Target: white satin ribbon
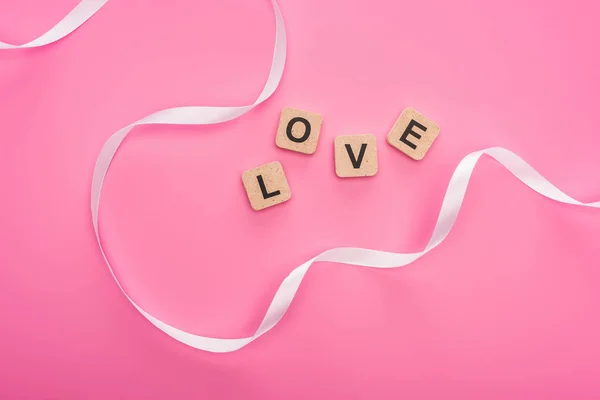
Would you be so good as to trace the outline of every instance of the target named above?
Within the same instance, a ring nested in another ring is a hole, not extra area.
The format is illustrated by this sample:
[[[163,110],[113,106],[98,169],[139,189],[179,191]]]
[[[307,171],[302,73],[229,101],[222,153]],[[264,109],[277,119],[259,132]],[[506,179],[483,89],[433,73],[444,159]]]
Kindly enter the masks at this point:
[[[30,48],[43,46],[59,40],[71,33],[85,22],[101,8],[109,0],[83,0],[74,8],[60,21],[49,30],[37,38],[27,43],[20,45],[16,45],[5,43],[0,41],[0,49],[7,49]]]
[[[495,147],[473,152],[463,158],[455,170],[449,183],[434,230],[424,250],[414,253],[394,253],[368,249],[343,247],[330,249],[309,260],[293,270],[282,282],[273,299],[260,325],[254,334],[250,337],[231,339],[206,337],[192,334],[178,329],[156,318],[144,310],[127,295],[119,283],[107,261],[117,283],[130,302],[154,325],[170,336],[183,343],[198,349],[214,352],[229,352],[238,350],[267,332],[279,322],[291,304],[304,277],[315,261],[332,262],[375,268],[396,268],[410,264],[436,247],[446,238],[457,218],[472,173],[479,158],[485,154],[494,158],[512,173],[517,178],[539,194],[558,202],[580,206],[600,208],[600,201],[591,203],[582,203],[569,196],[556,187],[518,156],[505,148]],[[97,226],[97,208],[93,206],[94,224],[98,241],[100,243]],[[92,192],[92,197],[100,194]]]
[[[458,215],[472,173],[479,158],[484,154],[493,157],[516,176],[520,180],[539,194],[559,202],[581,206],[600,208],[600,202],[590,203],[582,203],[568,196],[553,185],[518,156],[508,150],[497,147],[474,152],[466,156],[458,165],[449,183],[433,233],[424,250],[416,253],[394,253],[358,248],[335,248],[328,250],[309,260],[293,270],[282,282],[273,299],[259,327],[252,336],[234,339],[207,337],[185,332],[162,321],[150,314],[132,300],[124,290],[117,278],[102,246],[98,225],[98,216],[100,197],[104,179],[116,151],[134,126],[146,124],[188,124],[201,125],[218,123],[237,118],[265,100],[276,90],[283,72],[286,52],[285,30],[281,14],[276,2],[272,0],[276,23],[276,36],[274,53],[269,76],[261,93],[253,104],[239,107],[180,107],[159,111],[117,131],[106,141],[98,157],[94,171],[91,190],[91,208],[92,220],[97,240],[102,254],[114,279],[125,296],[138,311],[158,328],[176,340],[195,348],[212,352],[230,352],[242,348],[270,330],[279,322],[291,304],[304,277],[314,262],[324,261],[376,268],[395,268],[407,265],[421,257],[441,243],[450,231]]]

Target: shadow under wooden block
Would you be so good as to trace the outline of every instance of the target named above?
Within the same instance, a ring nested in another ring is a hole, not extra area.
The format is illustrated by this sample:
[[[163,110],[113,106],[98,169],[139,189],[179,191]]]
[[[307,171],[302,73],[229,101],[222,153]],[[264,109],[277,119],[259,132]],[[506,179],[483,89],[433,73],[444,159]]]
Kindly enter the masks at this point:
[[[337,136],[334,141],[335,163],[336,175],[340,177],[363,177],[372,176],[376,174],[378,170],[378,162],[375,136],[370,134],[365,134],[361,135],[345,135]]]
[[[411,108],[406,108],[402,113],[388,135],[387,139],[388,143],[410,157],[415,160],[422,160],[432,145],[439,133],[440,128],[437,124]]]
[[[322,121],[322,116],[311,112],[289,108],[284,108],[281,115],[276,137],[276,145],[280,148],[312,155],[316,150],[319,138]]]
[[[291,198],[291,191],[289,186],[282,166],[280,162],[276,161],[243,172],[242,176],[242,180],[252,208],[257,211],[285,202]]]

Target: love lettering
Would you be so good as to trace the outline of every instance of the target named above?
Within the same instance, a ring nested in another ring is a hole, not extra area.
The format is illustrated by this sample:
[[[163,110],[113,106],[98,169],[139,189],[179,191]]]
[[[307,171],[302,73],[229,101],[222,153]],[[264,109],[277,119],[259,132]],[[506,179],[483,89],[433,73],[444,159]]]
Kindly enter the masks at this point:
[[[341,178],[374,176],[378,170],[376,139],[374,135],[368,134],[338,135],[334,141],[335,169],[336,175]],[[387,142],[395,148],[415,160],[422,160],[441,130],[438,125],[413,109],[407,108],[402,113],[387,136]],[[246,171],[241,175],[252,209],[261,210],[285,202],[291,198],[291,191],[281,163],[276,161]],[[317,149],[322,122],[322,116],[308,111],[286,108],[282,111],[275,141],[277,146],[283,149],[312,155]]]

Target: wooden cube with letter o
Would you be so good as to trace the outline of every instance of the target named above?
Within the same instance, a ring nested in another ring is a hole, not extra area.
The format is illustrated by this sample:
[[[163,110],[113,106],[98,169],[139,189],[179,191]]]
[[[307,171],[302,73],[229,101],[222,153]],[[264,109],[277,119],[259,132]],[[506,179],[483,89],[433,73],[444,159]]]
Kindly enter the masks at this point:
[[[288,108],[284,108],[281,115],[276,137],[276,144],[279,148],[307,154],[313,154],[316,150],[320,134],[322,121],[322,117],[318,114],[303,110]]]

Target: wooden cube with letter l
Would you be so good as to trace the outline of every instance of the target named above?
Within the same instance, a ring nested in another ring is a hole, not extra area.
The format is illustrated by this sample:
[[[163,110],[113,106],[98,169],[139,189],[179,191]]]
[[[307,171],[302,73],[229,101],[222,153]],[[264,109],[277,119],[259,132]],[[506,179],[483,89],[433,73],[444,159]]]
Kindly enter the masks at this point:
[[[285,202],[291,198],[291,191],[289,186],[282,166],[280,162],[276,161],[243,172],[242,176],[242,180],[252,208],[257,211]]]
[[[422,160],[432,145],[439,133],[440,127],[434,122],[411,108],[407,108],[402,113],[388,135],[387,140],[389,144],[415,160]]]

